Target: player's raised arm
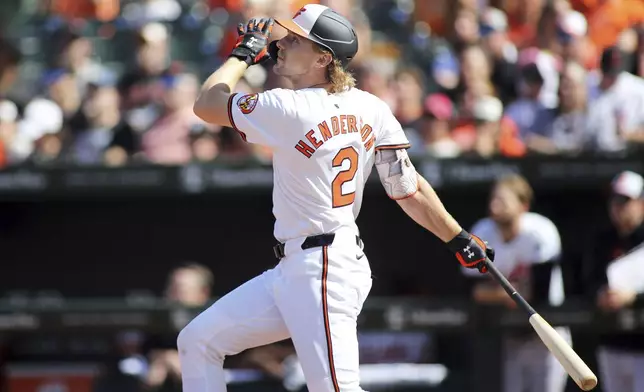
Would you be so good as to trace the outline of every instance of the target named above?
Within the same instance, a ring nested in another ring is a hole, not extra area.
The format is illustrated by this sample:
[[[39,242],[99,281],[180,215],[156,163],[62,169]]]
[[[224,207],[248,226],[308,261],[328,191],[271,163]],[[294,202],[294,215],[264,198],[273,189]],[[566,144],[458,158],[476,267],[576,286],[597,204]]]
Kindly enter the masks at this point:
[[[269,58],[268,43],[273,24],[273,19],[263,19],[259,20],[251,19],[246,27],[241,24],[238,27],[239,38],[230,56],[225,63],[206,80],[202,87],[200,94],[195,102],[193,109],[196,115],[207,122],[223,126],[231,126],[228,107],[231,93],[249,66],[263,62]]]

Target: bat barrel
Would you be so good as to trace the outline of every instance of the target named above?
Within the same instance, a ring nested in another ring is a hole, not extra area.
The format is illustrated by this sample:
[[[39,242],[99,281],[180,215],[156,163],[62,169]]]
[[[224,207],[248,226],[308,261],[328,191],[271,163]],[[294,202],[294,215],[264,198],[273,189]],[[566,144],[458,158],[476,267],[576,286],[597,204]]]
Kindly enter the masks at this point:
[[[595,388],[598,381],[596,376],[592,371],[565,340],[557,333],[553,327],[538,314],[536,314],[530,317],[529,321],[535,331],[548,349],[556,358],[566,371],[580,388],[585,391],[589,391]]]
[[[491,260],[487,259],[485,263],[488,271],[493,277],[503,288],[519,307],[529,314],[529,322],[542,341],[580,388],[585,391],[591,391],[597,384],[597,378],[584,362],[570,346],[532,307],[517,291],[505,277],[496,267]]]

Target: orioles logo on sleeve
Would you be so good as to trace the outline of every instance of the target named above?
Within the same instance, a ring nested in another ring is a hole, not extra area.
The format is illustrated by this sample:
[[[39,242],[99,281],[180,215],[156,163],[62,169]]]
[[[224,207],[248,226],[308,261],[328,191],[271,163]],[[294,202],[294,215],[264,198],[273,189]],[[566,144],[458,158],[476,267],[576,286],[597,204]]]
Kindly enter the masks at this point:
[[[257,104],[258,100],[258,94],[248,94],[243,96],[238,100],[237,104],[243,114],[250,114],[255,108]]]

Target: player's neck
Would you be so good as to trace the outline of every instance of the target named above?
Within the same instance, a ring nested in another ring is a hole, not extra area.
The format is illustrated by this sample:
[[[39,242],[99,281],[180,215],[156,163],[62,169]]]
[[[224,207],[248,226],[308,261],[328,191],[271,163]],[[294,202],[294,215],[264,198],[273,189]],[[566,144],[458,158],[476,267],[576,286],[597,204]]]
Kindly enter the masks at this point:
[[[294,90],[297,90],[309,88],[327,88],[330,86],[330,82],[323,76],[313,75],[305,75],[291,80]]]
[[[519,234],[520,228],[520,220],[521,219],[517,218],[503,224],[498,224],[498,228],[504,241],[507,242],[512,241]]]

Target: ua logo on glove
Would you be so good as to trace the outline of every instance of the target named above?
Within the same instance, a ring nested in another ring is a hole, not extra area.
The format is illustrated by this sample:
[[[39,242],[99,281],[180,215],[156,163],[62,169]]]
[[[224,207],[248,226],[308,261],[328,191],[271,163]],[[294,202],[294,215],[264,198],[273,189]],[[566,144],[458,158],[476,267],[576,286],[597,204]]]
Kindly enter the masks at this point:
[[[258,23],[255,19],[251,19],[246,26],[239,24],[237,29],[239,37],[237,42],[231,53],[231,57],[236,57],[246,62],[249,66],[260,63],[269,58],[268,48],[268,41],[271,34],[274,21],[270,18],[265,19],[261,19]]]
[[[494,250],[487,246],[487,242],[484,241],[477,236],[471,234],[464,230],[462,230],[457,236],[446,244],[449,249],[453,251],[457,259],[461,265],[467,268],[476,268],[482,273],[486,273],[487,269],[485,265],[486,259],[490,259],[490,261],[494,261]]]

